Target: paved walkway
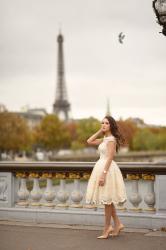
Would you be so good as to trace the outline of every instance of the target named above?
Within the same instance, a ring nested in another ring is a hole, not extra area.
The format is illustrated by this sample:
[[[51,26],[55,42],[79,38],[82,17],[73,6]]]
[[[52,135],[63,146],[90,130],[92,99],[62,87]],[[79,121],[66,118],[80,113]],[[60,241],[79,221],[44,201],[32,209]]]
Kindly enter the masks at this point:
[[[63,250],[94,250],[137,250],[165,250],[166,242],[166,233],[158,231],[154,232],[147,230],[141,230],[127,229],[118,237],[110,238],[106,240],[99,240],[96,238],[101,232],[101,227],[70,226],[50,224],[34,224],[11,222],[6,222],[0,221],[0,250]]]

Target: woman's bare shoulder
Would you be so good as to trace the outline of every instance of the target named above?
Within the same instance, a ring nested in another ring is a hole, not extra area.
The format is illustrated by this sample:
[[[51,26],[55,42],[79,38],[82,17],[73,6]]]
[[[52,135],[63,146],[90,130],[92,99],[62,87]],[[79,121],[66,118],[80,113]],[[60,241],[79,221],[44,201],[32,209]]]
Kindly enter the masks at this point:
[[[116,142],[116,138],[112,135],[111,135],[107,137],[104,137],[104,141],[109,142]]]

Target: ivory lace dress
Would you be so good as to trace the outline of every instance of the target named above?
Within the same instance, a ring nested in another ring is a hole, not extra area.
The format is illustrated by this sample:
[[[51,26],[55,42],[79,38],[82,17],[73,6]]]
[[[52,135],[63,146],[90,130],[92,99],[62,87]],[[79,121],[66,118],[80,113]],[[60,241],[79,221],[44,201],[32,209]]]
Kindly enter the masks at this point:
[[[99,145],[98,149],[100,154],[100,158],[99,159],[96,163],[92,171],[87,187],[86,195],[85,200],[86,198],[86,203],[91,204],[109,204],[113,203],[118,205],[119,204],[123,204],[126,200],[127,199],[125,186],[123,179],[123,177],[119,168],[115,161],[112,160],[111,165],[109,168],[108,172],[106,173],[106,177],[104,186],[99,186],[99,180],[102,173],[104,169],[107,158],[108,153],[107,150],[107,143],[110,141],[116,141],[115,137],[111,135],[112,136],[104,137],[103,142]]]

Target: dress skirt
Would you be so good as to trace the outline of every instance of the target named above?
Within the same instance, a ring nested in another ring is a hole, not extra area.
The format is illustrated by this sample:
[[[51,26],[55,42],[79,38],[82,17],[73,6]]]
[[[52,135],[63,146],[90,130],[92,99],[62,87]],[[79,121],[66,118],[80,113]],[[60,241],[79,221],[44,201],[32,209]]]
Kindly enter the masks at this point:
[[[96,205],[105,204],[111,204],[113,203],[118,205],[123,204],[126,200],[127,199],[125,186],[122,174],[116,162],[112,161],[108,171],[106,175],[106,179],[104,185],[105,186],[99,186],[99,180],[104,168],[106,162],[106,158],[100,158],[96,163],[92,171],[87,187],[86,195],[85,199],[87,204],[98,204]]]

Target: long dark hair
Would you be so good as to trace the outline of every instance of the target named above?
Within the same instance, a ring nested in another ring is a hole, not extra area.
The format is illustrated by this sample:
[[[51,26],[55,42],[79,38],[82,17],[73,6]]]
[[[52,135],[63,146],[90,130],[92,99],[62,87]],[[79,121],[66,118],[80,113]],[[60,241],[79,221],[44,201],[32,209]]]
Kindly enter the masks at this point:
[[[112,116],[105,116],[104,119],[107,119],[110,125],[110,129],[112,134],[116,139],[116,150],[118,153],[118,149],[119,151],[121,145],[124,144],[125,140],[121,133],[120,134],[119,128],[115,120]]]

